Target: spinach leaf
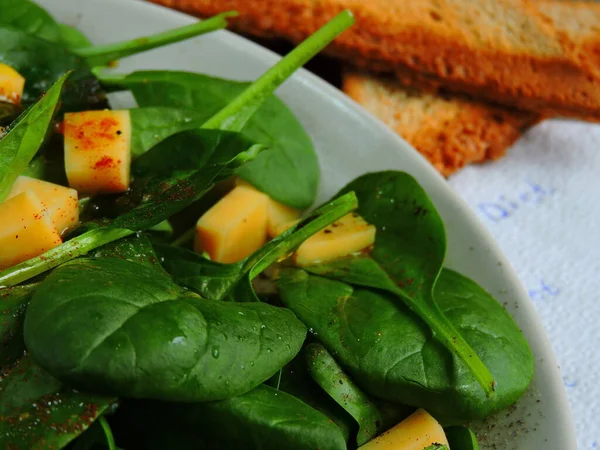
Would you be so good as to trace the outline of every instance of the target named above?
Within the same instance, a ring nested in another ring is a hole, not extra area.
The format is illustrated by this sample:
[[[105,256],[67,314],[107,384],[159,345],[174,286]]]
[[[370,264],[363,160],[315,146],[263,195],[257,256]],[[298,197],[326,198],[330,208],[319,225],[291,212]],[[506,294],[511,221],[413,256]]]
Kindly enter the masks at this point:
[[[36,362],[62,381],[82,389],[92,389],[118,396],[179,401],[205,401],[223,399],[249,391],[270,377],[297,354],[305,338],[306,330],[290,311],[261,303],[232,303],[206,300],[177,286],[168,276],[142,265],[116,258],[77,259],[59,267],[43,281],[32,298],[26,314],[24,329],[25,342]]]
[[[450,450],[448,446],[440,444],[434,444],[432,445],[427,447],[423,450]]]
[[[142,203],[136,208],[118,217],[111,223],[110,228],[123,228],[135,231],[141,231],[156,225],[200,198],[218,181],[227,178],[231,175],[231,169],[256,157],[262,149],[254,146],[246,150],[237,146],[225,147],[222,152],[214,152],[222,145],[218,142],[213,148],[213,157],[205,166],[193,171],[190,175],[181,177],[177,176],[168,184],[166,189],[153,192],[152,199]],[[204,130],[194,132],[198,142],[204,142]],[[178,140],[180,136],[174,136],[174,140]],[[215,132],[219,134],[223,132]]]
[[[86,46],[72,50],[80,57],[85,58],[88,64],[93,67],[106,65],[116,60],[130,56],[159,47],[174,43],[227,27],[227,18],[237,16],[237,12],[229,11],[193,24],[188,25],[164,32],[149,36],[137,38],[129,41],[115,43],[111,44],[94,46]]]
[[[227,298],[242,280],[251,281],[268,267],[288,255],[307,239],[336,220],[354,210],[357,206],[356,198],[353,193],[348,193],[324,205],[316,210],[298,224],[275,238],[251,255],[238,263],[230,264],[223,264],[211,261],[192,251],[172,246],[156,245],[162,264],[177,282],[193,290],[206,298],[221,300]]]
[[[444,429],[449,445],[452,450],[479,450],[479,446],[475,435],[468,427],[460,426],[452,426]]]
[[[22,103],[27,106],[33,103],[47,91],[55,81],[69,71],[73,71],[61,97],[62,109],[68,111],[78,111],[92,109],[101,109],[107,107],[106,98],[98,82],[84,60],[72,54],[62,46],[14,29],[0,28],[0,40],[2,47],[0,54],[0,62],[9,65],[14,68],[27,80],[23,94]]]
[[[24,172],[44,141],[50,125],[58,106],[62,90],[69,73],[68,73],[57,80],[44,97],[26,111],[9,127],[9,131],[0,141],[0,201],[4,200],[9,193],[12,185],[18,176]]]
[[[315,153],[309,138],[288,109],[271,95],[296,69],[304,64],[336,37],[353,24],[354,19],[350,11],[344,11],[310,37],[252,84],[238,83],[196,74],[181,72],[140,72],[124,76],[102,77],[103,82],[113,87],[130,89],[140,106],[165,106],[186,107],[206,114],[203,128],[245,132],[250,138],[277,150],[260,154],[257,159],[246,164],[251,170],[239,169],[237,174],[275,199],[299,208],[309,207],[314,199],[318,183],[318,165]]]
[[[243,130],[243,134],[254,141],[265,145],[274,150],[263,157],[248,170],[238,169],[238,175],[280,202],[302,209],[311,205],[314,200],[318,184],[319,171],[317,158],[310,139],[290,110],[277,97],[269,97]],[[112,81],[123,87],[131,90],[140,106],[166,106],[196,111],[205,121],[247,88],[249,84],[215,78],[200,74],[181,72],[153,71],[140,71]],[[108,77],[102,76],[103,83],[108,83]]]
[[[117,200],[113,205],[122,213],[131,210],[131,206],[151,201],[157,198],[168,189],[191,176],[194,172],[217,165],[222,165],[228,161],[224,159],[232,159],[238,155],[236,160],[232,162],[230,168],[223,168],[218,177],[210,188],[211,198],[218,182],[222,182],[230,177],[238,164],[242,164],[263,150],[262,146],[256,145],[238,133],[210,130],[196,129],[179,133],[160,143],[133,161],[131,168],[133,181],[129,192]]]
[[[162,265],[177,283],[196,292],[203,297],[215,300],[225,300],[243,275],[243,263],[225,264],[212,261],[193,251],[170,245],[158,244],[155,248],[159,256]]]
[[[180,108],[162,107],[148,107],[146,108],[135,108],[129,110],[132,128],[131,139],[131,153],[133,158],[142,155],[168,137],[180,132],[200,127],[206,119],[193,111]],[[198,154],[198,152],[193,152],[193,154]],[[192,165],[186,168],[192,168]]]
[[[82,32],[74,27],[58,23],[54,19],[46,10],[29,0],[0,0],[0,11],[2,11],[2,15],[0,15],[0,27],[10,27],[25,32],[30,35],[36,36],[52,43],[63,43],[66,47],[71,49],[87,47],[92,45]]]
[[[71,50],[75,49],[79,49],[87,47],[91,47],[93,45],[85,35],[79,30],[75,27],[64,24],[58,24],[59,30],[59,39],[67,48]]]
[[[269,380],[265,384],[272,387],[277,390],[290,394],[326,416],[336,424],[342,433],[346,442],[350,440],[350,435],[356,432],[357,425],[353,418],[322,389],[311,377],[307,369],[306,359],[303,351],[301,351],[298,356],[285,366]]]
[[[23,339],[23,322],[26,309],[37,284],[29,284],[0,290],[0,369],[14,364],[17,360],[23,356],[25,349],[25,345]]]
[[[365,444],[383,431],[381,414],[375,405],[364,392],[360,390],[337,363],[328,351],[321,344],[311,343],[305,349],[308,371],[310,375],[319,385],[324,390],[358,422],[359,429],[356,439],[359,446]]]
[[[11,369],[2,373],[2,383],[0,383],[0,448],[20,450],[62,448],[85,430],[101,414],[111,406],[115,399],[79,392],[61,384],[58,380],[52,377],[35,364],[29,357],[25,356]]]
[[[436,338],[452,353],[461,359],[488,396],[494,395],[495,382],[490,372],[481,359],[481,355],[477,354],[440,309],[433,295],[433,290],[445,257],[446,241],[444,225],[433,204],[425,192],[412,176],[402,172],[389,171],[363,175],[346,186],[341,192],[355,191],[359,201],[359,213],[366,220],[377,227],[376,241],[369,259],[349,259],[333,264],[334,269],[362,279],[367,285],[386,289],[393,293],[428,325]]]
[[[441,273],[433,293],[441,310],[481,357],[497,380],[496,396],[488,398],[461,359],[446,351],[439,341],[433,337],[427,324],[392,295],[384,291],[354,287],[348,284],[314,275],[298,269],[284,269],[276,283],[283,303],[295,313],[314,333],[363,390],[372,395],[386,400],[424,408],[434,414],[461,420],[484,418],[516,401],[528,387],[533,375],[534,360],[525,338],[505,309],[477,284],[458,273],[445,269]]]
[[[89,257],[96,258],[115,258],[140,264],[153,268],[164,273],[150,239],[145,235],[139,235],[135,234],[126,238],[105,245],[100,248],[90,252]]]
[[[184,404],[151,402],[128,402],[119,413],[126,416],[125,435],[130,439],[132,448],[142,446],[146,449],[194,450],[199,448],[214,449],[278,450],[346,450],[346,444],[339,428],[325,416],[291,395],[264,385],[262,385],[248,393],[222,401]]]
[[[272,97],[272,93],[294,72],[322,49],[337,36],[354,23],[354,19],[350,11],[344,11],[307,39],[289,54],[266,72],[254,82],[241,91],[229,102],[204,122],[201,128],[239,132],[260,110]],[[133,75],[103,78],[104,82],[122,87],[124,80],[137,75]],[[277,153],[272,151],[263,153],[245,162],[251,165],[255,159],[260,158],[264,154]],[[142,85],[148,85],[150,80],[142,80]],[[277,198],[276,193],[273,198]]]
[[[4,27],[9,26],[35,36],[42,38],[51,42],[58,42],[60,34],[59,27],[50,14],[42,8],[29,0],[0,0],[0,10],[2,13],[0,16],[0,26]]]
[[[328,263],[304,267],[304,270],[310,273],[341,281],[356,286],[361,286],[384,290],[396,295],[398,291],[398,287],[390,277],[375,260],[368,256],[352,256],[341,259]]]

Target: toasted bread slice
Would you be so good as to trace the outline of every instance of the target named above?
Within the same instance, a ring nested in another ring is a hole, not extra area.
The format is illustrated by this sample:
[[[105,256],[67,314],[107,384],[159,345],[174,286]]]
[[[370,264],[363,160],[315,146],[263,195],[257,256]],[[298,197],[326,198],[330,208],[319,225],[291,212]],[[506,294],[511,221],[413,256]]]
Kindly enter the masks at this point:
[[[396,81],[356,72],[346,72],[343,78],[343,90],[366,109],[384,122],[405,139],[427,158],[436,169],[446,176],[450,175],[465,165],[502,157],[506,151],[520,136],[522,131],[539,120],[539,116],[533,113],[510,111],[502,108],[455,97],[447,97],[410,88],[404,88]]]
[[[395,73],[406,83],[433,86],[442,85],[455,92],[461,92],[525,110],[537,111],[547,115],[570,116],[600,121],[600,5],[593,2],[581,2],[576,5],[552,0],[291,0],[151,0],[200,16],[209,16],[226,10],[237,9],[241,14],[233,24],[238,30],[255,35],[284,37],[296,42],[305,38],[342,10],[348,8],[355,13],[357,24],[341,36],[329,47],[329,51],[346,60],[373,70]]]

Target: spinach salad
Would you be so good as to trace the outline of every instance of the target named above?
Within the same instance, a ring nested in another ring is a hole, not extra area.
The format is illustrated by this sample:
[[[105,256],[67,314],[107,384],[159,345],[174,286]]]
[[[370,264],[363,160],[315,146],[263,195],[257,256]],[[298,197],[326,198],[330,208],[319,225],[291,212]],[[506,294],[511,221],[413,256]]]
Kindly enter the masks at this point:
[[[59,23],[34,3],[24,0],[0,0],[0,224],[0,449],[134,449],[469,450],[479,448],[469,424],[514,404],[533,379],[533,355],[523,335],[505,309],[473,280],[444,267],[446,244],[444,223],[423,188],[407,173],[395,171],[368,173],[351,182],[327,203],[312,209],[319,182],[319,164],[310,138],[285,104],[272,94],[289,76],[354,23],[351,12],[342,12],[251,84],[180,71],[141,71],[123,75],[110,71],[115,60],[226,27],[231,12],[162,34],[96,47],[78,29]],[[132,93],[139,107],[111,111],[106,94],[123,91]]]

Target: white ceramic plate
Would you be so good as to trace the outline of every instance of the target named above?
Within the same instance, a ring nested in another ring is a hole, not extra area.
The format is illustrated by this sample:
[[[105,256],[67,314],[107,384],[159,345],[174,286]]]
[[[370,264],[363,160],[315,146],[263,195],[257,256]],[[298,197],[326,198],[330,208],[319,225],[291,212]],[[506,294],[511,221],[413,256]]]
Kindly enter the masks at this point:
[[[536,357],[536,375],[530,391],[512,408],[476,426],[483,450],[576,450],[576,444],[568,405],[557,362],[532,304],[510,265],[490,236],[467,205],[453,192],[441,176],[411,147],[340,92],[317,77],[302,69],[280,88],[278,94],[293,110],[313,139],[320,158],[322,176],[318,202],[326,200],[350,180],[366,172],[391,169],[404,170],[416,177],[432,198],[445,221],[449,246],[446,264],[477,281],[507,307],[525,333]],[[155,50],[123,61],[118,70],[125,72],[141,69],[172,69],[194,71],[237,80],[253,80],[278,60],[277,55],[229,32],[221,31],[162,49]],[[194,22],[189,16],[135,0],[37,0],[59,20],[80,29],[95,43],[105,43],[142,36]],[[133,106],[118,99],[119,106]]]

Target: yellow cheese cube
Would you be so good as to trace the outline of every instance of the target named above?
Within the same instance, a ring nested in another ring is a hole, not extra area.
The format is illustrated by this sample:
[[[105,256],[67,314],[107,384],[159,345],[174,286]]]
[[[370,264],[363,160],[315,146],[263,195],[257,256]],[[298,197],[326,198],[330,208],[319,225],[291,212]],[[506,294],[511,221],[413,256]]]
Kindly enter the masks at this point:
[[[359,450],[422,450],[434,444],[444,445],[448,446],[448,442],[444,432],[440,424],[430,415],[424,409],[420,409],[394,427],[359,448]]]
[[[7,65],[0,63],[0,101],[16,104],[20,104],[21,99],[25,83],[24,77],[11,67]]]
[[[287,229],[282,230],[283,225],[288,225],[288,228],[292,224],[297,222],[297,220],[300,216],[300,211],[278,202],[272,199],[270,199],[267,212],[267,233],[269,238],[272,238],[276,236]]]
[[[25,192],[9,199],[0,204],[0,270],[4,269],[39,255],[62,243],[61,237],[49,218],[41,201],[32,192]]]
[[[235,187],[240,186],[241,186],[253,188],[255,187],[242,178],[237,176],[235,177],[234,178],[234,183]]]
[[[270,198],[267,213],[267,236],[272,239],[280,234],[288,228],[294,223],[296,223],[301,214],[299,210],[290,207],[274,200]],[[242,186],[255,189],[251,184],[239,177],[235,177],[235,186]]]
[[[66,114],[63,125],[65,158],[65,168],[70,186],[80,192],[88,194],[124,192],[128,190],[130,181],[131,143],[131,124],[129,110],[117,111],[103,110],[105,111],[90,111]]]
[[[224,263],[232,263],[242,260],[264,245],[266,241],[267,213],[269,197],[253,188],[246,186],[238,186],[226,195],[201,217],[197,223],[195,241],[195,250],[200,253],[207,252],[212,260]]]
[[[293,226],[297,225],[300,221],[299,219],[288,222],[285,222],[280,224],[275,228],[273,237],[279,236],[281,234],[286,231]]]
[[[338,220],[308,239],[299,247],[294,256],[294,260],[297,265],[302,266],[326,262],[341,258],[361,251],[371,246],[375,241],[376,228],[368,223],[356,213],[351,213]]]
[[[42,204],[55,227],[61,235],[72,229],[79,224],[78,192],[72,189],[52,183],[24,176],[19,176],[14,183],[10,192],[7,198],[11,198],[25,192],[30,192],[36,195]]]

